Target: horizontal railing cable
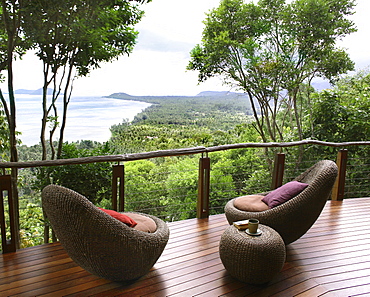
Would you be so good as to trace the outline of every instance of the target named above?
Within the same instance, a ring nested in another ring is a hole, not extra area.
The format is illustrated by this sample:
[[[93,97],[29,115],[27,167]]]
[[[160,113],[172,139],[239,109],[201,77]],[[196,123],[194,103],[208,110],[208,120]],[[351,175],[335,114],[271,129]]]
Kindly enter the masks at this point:
[[[306,145],[314,145],[338,147],[370,145],[370,141],[348,142],[337,143],[312,140],[304,140],[295,142],[281,143],[272,142],[268,143],[246,143],[232,144],[209,147],[207,148],[202,146],[189,148],[185,148],[164,150],[138,153],[117,155],[96,156],[88,157],[37,161],[13,162],[0,162],[0,168],[19,168],[42,167],[58,166],[83,164],[103,162],[120,162],[141,160],[162,157],[170,157],[203,153],[207,153],[233,149],[250,148],[259,148],[288,147]]]

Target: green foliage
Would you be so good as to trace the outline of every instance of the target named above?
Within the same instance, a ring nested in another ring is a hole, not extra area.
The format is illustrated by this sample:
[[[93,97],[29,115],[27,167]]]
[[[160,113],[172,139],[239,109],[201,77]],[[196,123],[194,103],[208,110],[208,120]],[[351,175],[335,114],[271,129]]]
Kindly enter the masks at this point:
[[[40,197],[37,198],[28,196],[24,196],[20,201],[20,209],[19,213],[20,227],[20,247],[23,248],[43,244],[44,221],[42,209],[40,205]],[[6,203],[5,210],[6,237],[10,239],[9,214],[9,208]],[[0,243],[1,245],[1,238]]]
[[[85,196],[94,203],[98,203],[103,199],[111,199],[112,194],[111,189],[111,164],[107,163],[91,163],[87,164],[80,164],[41,168],[36,169],[36,179],[33,187],[38,190],[42,189],[47,185],[52,183],[67,187],[76,191]],[[91,156],[108,155],[112,155],[113,151],[108,142],[102,145],[99,145],[91,149],[79,149],[77,143],[64,144],[63,149],[62,159],[77,158],[81,158]]]
[[[333,142],[354,141],[367,141],[370,134],[370,74],[365,72],[361,72],[353,76],[348,76],[339,81],[333,89],[329,90],[325,90],[315,95],[313,99],[313,115],[314,137],[321,140]]]
[[[333,89],[327,90],[317,93],[312,96],[312,108],[310,111],[310,119],[306,117],[306,122],[304,126],[306,136],[323,141],[334,142],[368,141],[370,133],[370,75],[368,71],[361,71],[354,75],[347,76],[337,81]],[[368,146],[355,146],[347,148],[349,152],[346,176],[351,182],[350,188],[346,189],[346,197],[364,197],[369,190],[368,177],[366,174],[366,164],[370,164],[370,151]],[[304,152],[304,159],[316,160],[319,158],[335,159],[337,149],[333,147],[319,147],[315,146],[308,149]]]
[[[111,141],[115,144],[118,150],[127,153],[141,152],[167,149],[169,148],[173,149],[178,148],[195,146],[206,142],[210,134],[209,129],[183,126],[149,125],[144,124],[136,125],[129,125],[122,124],[111,127],[112,135]]]
[[[9,136],[9,127],[8,122],[3,110],[1,109],[0,110],[0,156],[1,160],[5,161],[9,159],[9,151],[10,147]],[[2,108],[2,104],[1,107]]]
[[[249,193],[247,194],[254,193],[252,194],[263,193],[269,191],[271,188],[271,174],[266,165],[259,165],[251,174],[249,178],[245,180],[245,186],[243,189],[244,193]]]
[[[238,149],[218,152],[211,155],[212,164],[211,179],[212,190],[210,194],[211,198],[211,205],[216,209],[215,213],[219,213],[223,211],[223,207],[227,201],[235,197],[258,192],[265,188],[265,183],[271,183],[269,178],[264,179],[258,181],[258,184],[252,182],[257,169],[261,169],[266,175],[270,174],[268,166],[264,160],[264,151],[261,149]],[[253,140],[249,139],[248,142]]]
[[[171,221],[179,220],[196,217],[196,210],[198,183],[198,159],[189,157],[179,161],[168,168],[171,173],[166,180],[166,187],[168,191],[167,206],[172,214]]]
[[[21,16],[20,11],[21,1],[15,0],[7,0],[3,1],[0,7],[0,72],[6,69],[8,69],[9,63],[13,58],[13,57],[20,58],[25,52],[29,47],[29,44],[24,40],[24,36],[17,34],[19,29]],[[1,72],[0,79],[4,78],[3,77]]]
[[[165,190],[163,185],[166,175],[161,175],[157,176],[157,171],[156,166],[152,161],[146,160],[139,160],[141,161],[128,162],[125,166],[125,209],[129,211],[134,211],[139,209],[143,212],[149,212],[160,217],[164,215],[161,208],[162,204],[161,203],[162,197],[166,197]]]
[[[20,208],[20,226],[21,248],[23,248],[43,244],[44,221],[42,209],[39,205],[30,203],[24,208]]]
[[[198,78],[200,83],[213,76],[220,76],[228,83],[247,93],[249,97],[256,123],[256,127],[263,141],[284,141],[284,125],[276,119],[281,112],[288,113],[284,118],[291,121],[296,128],[299,139],[303,138],[301,127],[301,119],[298,107],[299,94],[302,90],[303,83],[310,83],[313,77],[320,76],[333,81],[337,75],[341,74],[353,69],[353,63],[344,51],[335,47],[336,40],[350,33],[355,31],[353,22],[346,18],[353,13],[354,1],[350,0],[333,1],[329,0],[299,0],[286,4],[284,0],[260,0],[258,4],[246,3],[241,0],[222,0],[218,8],[211,11],[207,16],[203,33],[202,43],[194,47],[191,53],[191,60],[186,68],[200,72]]]

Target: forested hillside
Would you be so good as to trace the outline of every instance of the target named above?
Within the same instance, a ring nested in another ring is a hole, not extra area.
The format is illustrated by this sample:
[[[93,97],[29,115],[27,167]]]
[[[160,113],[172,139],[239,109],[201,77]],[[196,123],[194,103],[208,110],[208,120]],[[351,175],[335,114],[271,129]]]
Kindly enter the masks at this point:
[[[246,125],[252,122],[251,110],[248,97],[242,94],[225,92],[205,92],[195,96],[190,97],[184,96],[133,96],[123,93],[118,93],[108,96],[119,99],[141,101],[153,104],[136,116],[131,123],[125,122],[115,125],[111,129],[112,135],[111,142],[126,153],[193,146],[200,145],[217,145],[235,142],[235,137],[239,138],[244,129],[237,129],[242,125]]]
[[[237,123],[246,122],[246,115],[251,115],[251,110],[248,97],[244,94],[228,92],[203,92],[195,96],[133,96],[123,93],[114,93],[108,97],[119,99],[140,101],[154,104],[134,119],[133,123],[144,120],[146,124],[189,125],[195,125],[199,127],[206,126],[213,130],[217,130],[221,127],[226,129],[232,127]]]

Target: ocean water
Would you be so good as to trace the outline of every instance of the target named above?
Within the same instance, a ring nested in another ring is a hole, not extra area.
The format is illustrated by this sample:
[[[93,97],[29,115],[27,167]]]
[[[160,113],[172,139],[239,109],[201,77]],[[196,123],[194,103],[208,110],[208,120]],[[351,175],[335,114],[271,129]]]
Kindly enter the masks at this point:
[[[135,116],[151,104],[143,102],[123,100],[110,98],[98,97],[87,97],[79,96],[72,98],[68,108],[66,129],[64,135],[64,141],[92,140],[102,142],[109,140],[111,134],[109,129],[113,125],[121,123],[125,119],[132,121]],[[17,131],[22,133],[19,137],[24,144],[29,146],[40,143],[40,136],[42,109],[40,95],[25,95],[16,95],[16,99]],[[57,104],[59,116],[62,116],[61,104]],[[59,128],[54,135],[54,141],[59,137]],[[49,126],[47,132],[47,137],[49,134]]]

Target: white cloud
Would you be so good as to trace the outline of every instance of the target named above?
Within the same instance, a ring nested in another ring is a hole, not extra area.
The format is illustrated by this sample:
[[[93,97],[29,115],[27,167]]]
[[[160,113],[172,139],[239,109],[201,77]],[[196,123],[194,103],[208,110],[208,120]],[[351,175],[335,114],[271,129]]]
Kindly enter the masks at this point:
[[[370,0],[356,0],[357,4],[355,8],[356,13],[351,17],[355,24],[357,28],[357,32],[351,34],[345,37],[342,41],[338,42],[338,45],[346,49],[350,56],[356,63],[356,69],[363,69],[370,66],[370,57],[368,47],[369,49],[370,44],[369,40],[370,34],[369,30],[370,26],[370,20],[369,16],[370,8]]]
[[[133,95],[195,95],[205,89],[212,90],[225,90],[225,88],[218,79],[214,79],[202,85],[197,85],[197,72],[186,71],[186,67],[189,57],[180,52],[169,52],[147,51],[134,52],[129,58],[122,58],[118,61],[105,66],[100,70],[91,73],[90,77],[81,79],[75,82],[76,90],[83,90],[85,95],[87,90],[90,94],[94,94],[95,90],[94,86],[98,86],[100,94],[108,94],[116,92],[124,92]]]
[[[103,94],[109,94],[115,92],[123,92],[134,95],[194,95],[205,90],[224,90],[228,88],[223,86],[220,79],[215,78],[198,86],[196,71],[186,71],[186,67],[190,59],[190,50],[201,41],[205,13],[219,4],[219,0],[175,0],[156,0],[144,6],[145,14],[142,20],[137,27],[139,34],[138,42],[132,54],[128,57],[121,57],[118,61],[105,65],[99,70],[94,70],[88,78],[76,80],[76,91],[85,90],[99,85],[98,81],[104,81],[106,85],[100,85],[99,88]],[[97,83],[91,84],[92,80]]]

